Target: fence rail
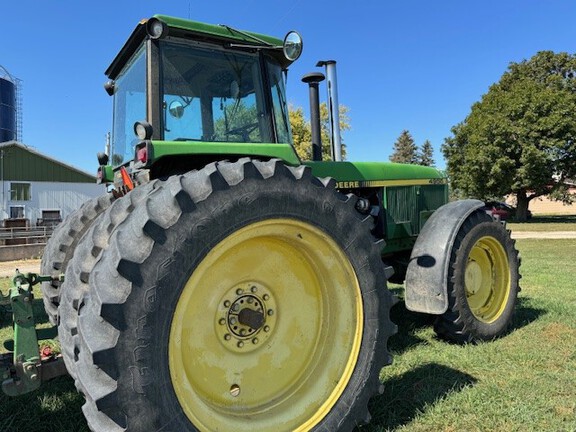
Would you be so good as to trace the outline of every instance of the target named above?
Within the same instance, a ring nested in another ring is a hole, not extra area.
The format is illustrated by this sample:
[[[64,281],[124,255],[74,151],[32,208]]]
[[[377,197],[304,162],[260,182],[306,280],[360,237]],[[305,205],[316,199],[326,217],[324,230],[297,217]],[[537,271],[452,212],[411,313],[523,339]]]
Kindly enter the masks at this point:
[[[54,227],[44,226],[42,227],[26,227],[4,228],[0,228],[0,240],[4,241],[8,240],[27,239],[27,240],[34,239],[45,239],[49,238],[54,230]]]

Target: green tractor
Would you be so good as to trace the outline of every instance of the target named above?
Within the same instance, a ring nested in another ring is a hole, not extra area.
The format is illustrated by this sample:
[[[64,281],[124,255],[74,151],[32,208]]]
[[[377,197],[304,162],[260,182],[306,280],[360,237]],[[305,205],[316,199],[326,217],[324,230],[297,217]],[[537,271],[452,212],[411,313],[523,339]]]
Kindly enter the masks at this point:
[[[462,343],[490,340],[507,332],[519,289],[519,257],[508,231],[483,210],[478,200],[448,201],[447,177],[435,168],[397,164],[344,162],[339,160],[339,132],[334,133],[334,161],[321,161],[317,125],[317,88],[324,75],[312,73],[302,79],[310,84],[315,160],[302,162],[293,148],[285,92],[285,71],[301,52],[302,40],[291,31],[284,40],[231,28],[158,15],[140,22],[107,70],[106,91],[113,96],[113,136],[110,154],[99,154],[99,181],[108,184],[112,192],[83,206],[62,223],[46,246],[41,272],[33,281],[41,283],[45,308],[57,328],[65,367],[86,399],[83,412],[93,431],[348,431],[370,420],[367,401],[381,390],[379,371],[392,361],[386,343],[396,330],[389,313],[395,301],[387,287],[387,280],[405,284],[404,300],[408,310],[436,315],[435,330],[441,338]],[[10,384],[29,378],[25,355],[19,355],[13,365]],[[329,80],[335,80],[334,62],[324,62]],[[338,106],[335,93],[331,95],[330,106]],[[40,361],[33,364],[35,371],[46,367]]]

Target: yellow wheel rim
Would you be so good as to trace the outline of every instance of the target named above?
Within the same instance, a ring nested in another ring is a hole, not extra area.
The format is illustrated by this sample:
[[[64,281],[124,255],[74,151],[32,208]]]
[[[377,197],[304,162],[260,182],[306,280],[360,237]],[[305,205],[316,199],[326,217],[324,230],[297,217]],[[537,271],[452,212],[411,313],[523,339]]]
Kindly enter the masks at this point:
[[[486,323],[491,323],[497,320],[503,313],[509,297],[511,288],[511,282],[508,257],[504,248],[498,240],[492,237],[487,236],[481,238],[475,243],[470,252],[465,271],[465,287],[468,304],[474,316],[479,320]]]
[[[320,422],[340,398],[354,370],[359,352],[363,329],[363,308],[359,284],[352,266],[344,251],[323,231],[307,223],[289,219],[272,219],[251,224],[231,234],[210,251],[197,267],[183,289],[177,304],[171,329],[168,353],[172,383],[179,402],[191,422],[201,431],[307,431]]]

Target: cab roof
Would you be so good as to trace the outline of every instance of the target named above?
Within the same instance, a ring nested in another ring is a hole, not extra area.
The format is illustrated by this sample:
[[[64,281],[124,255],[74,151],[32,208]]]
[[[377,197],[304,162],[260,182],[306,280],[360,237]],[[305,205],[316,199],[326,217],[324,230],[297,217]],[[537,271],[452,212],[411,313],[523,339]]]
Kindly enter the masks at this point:
[[[233,43],[257,47],[262,47],[262,41],[271,46],[279,49],[279,53],[283,59],[282,63],[285,68],[290,62],[283,57],[282,50],[283,40],[278,38],[253,32],[235,29],[225,25],[218,25],[210,24],[163,15],[157,14],[152,17],[160,20],[168,26],[168,35],[181,38],[222,44]],[[147,37],[146,24],[150,19],[143,19],[138,24],[124,45],[105,72],[110,79],[115,79],[125,64]]]

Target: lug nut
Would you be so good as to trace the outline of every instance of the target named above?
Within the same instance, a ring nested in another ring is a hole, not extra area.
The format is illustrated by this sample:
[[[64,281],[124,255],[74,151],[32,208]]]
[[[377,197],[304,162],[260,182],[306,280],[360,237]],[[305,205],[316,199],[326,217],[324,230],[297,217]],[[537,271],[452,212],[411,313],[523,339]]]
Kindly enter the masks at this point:
[[[237,343],[237,347],[240,348],[242,348],[244,346],[244,342],[240,341]]]
[[[236,290],[236,294],[239,295],[243,294],[243,289],[239,288]]]
[[[229,306],[230,308],[231,302],[227,300],[224,302],[224,306],[228,308]]]
[[[219,320],[219,324],[221,325],[225,325],[226,321],[224,318],[222,318]]]
[[[227,342],[228,341],[231,339],[231,335],[229,334],[225,334],[224,338]]]
[[[258,292],[257,291],[257,287],[256,286],[252,286],[251,288],[251,292],[254,293]]]

